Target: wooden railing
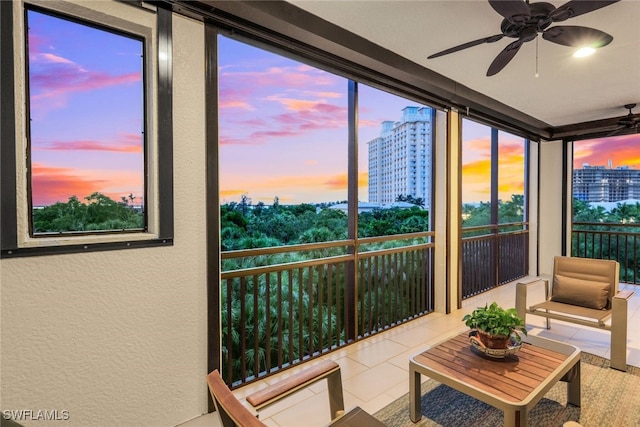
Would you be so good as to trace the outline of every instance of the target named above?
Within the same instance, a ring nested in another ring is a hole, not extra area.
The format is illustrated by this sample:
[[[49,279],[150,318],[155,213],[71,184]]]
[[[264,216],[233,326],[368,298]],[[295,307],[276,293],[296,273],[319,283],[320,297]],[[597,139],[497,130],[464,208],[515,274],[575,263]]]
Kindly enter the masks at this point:
[[[433,232],[362,239],[237,251],[222,252],[223,271],[221,276],[222,371],[226,382],[234,387],[259,379],[300,362],[316,357],[358,340],[433,311]]]
[[[526,223],[512,223],[506,224],[468,227],[463,229],[463,235],[467,235],[462,240],[462,300],[490,290],[498,286],[526,276],[528,272],[528,232]]]
[[[579,257],[601,259],[609,259],[618,261],[620,265],[620,281],[628,283],[640,284],[640,224],[600,223],[594,223],[574,222],[572,229],[572,256]]]

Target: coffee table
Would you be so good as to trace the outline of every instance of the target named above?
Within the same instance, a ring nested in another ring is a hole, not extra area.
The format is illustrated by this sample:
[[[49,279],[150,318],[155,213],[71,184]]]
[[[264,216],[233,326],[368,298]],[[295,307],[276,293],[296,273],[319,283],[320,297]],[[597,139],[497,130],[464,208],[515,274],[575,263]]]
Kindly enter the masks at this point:
[[[421,375],[427,376],[443,384],[504,411],[504,425],[508,427],[518,426],[523,427],[528,425],[527,413],[559,380],[567,381],[568,402],[580,407],[580,351],[577,347],[556,341],[533,336],[525,337],[521,348],[516,354],[500,359],[494,359],[480,353],[471,347],[467,332],[441,343],[410,358],[410,418],[415,423],[422,419],[421,406]]]

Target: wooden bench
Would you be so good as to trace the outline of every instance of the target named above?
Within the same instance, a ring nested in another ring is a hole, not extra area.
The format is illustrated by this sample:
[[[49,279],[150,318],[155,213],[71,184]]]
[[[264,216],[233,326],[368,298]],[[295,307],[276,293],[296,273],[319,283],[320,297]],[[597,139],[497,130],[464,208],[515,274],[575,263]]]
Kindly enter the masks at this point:
[[[555,319],[604,330],[611,331],[610,355],[611,367],[626,372],[627,332],[627,311],[628,301],[635,292],[626,290],[619,291],[619,265],[617,261],[570,257],[555,256],[554,261],[553,273],[551,281],[540,278],[527,283],[517,283],[516,288],[516,306],[519,316],[526,320],[526,313],[546,317],[546,328],[550,329],[550,319]],[[529,287],[538,284],[544,284],[545,300],[540,303],[527,306],[527,291]]]
[[[323,379],[327,378],[331,417],[331,421],[327,426],[338,427],[386,427],[381,422],[357,406],[345,412],[340,367],[335,361],[326,360],[309,367],[248,396],[245,400],[256,409],[263,408],[303,388]],[[238,400],[224,382],[218,371],[214,369],[207,377],[207,381],[215,407],[223,427],[268,427],[257,418],[257,416]]]

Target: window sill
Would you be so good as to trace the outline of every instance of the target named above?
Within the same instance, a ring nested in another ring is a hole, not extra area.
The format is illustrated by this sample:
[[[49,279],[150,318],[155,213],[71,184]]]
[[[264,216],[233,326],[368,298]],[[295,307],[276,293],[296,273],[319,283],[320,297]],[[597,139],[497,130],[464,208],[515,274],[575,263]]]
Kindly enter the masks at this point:
[[[0,258],[12,258],[34,256],[69,254],[74,254],[86,252],[94,252],[114,250],[119,250],[173,245],[173,238],[156,238],[145,240],[130,240],[115,242],[91,243],[85,243],[49,246],[44,246],[24,247],[12,249],[3,249],[0,254]]]

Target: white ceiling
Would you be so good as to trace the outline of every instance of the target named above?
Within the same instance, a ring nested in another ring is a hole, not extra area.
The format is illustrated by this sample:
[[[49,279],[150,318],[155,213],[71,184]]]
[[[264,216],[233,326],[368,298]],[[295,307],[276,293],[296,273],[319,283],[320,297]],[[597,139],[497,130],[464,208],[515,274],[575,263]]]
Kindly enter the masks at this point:
[[[511,62],[495,76],[486,77],[487,69],[497,54],[515,39],[506,38],[494,43],[480,45],[434,59],[426,59],[429,55],[460,44],[500,33],[501,16],[484,0],[416,0],[412,1],[396,0],[361,1],[355,0],[288,0],[293,4],[307,11],[474,90],[553,126],[560,126],[622,116],[629,112],[623,108],[624,104],[639,103],[634,113],[640,112],[640,0],[623,0],[598,10],[553,25],[576,25],[596,28],[613,36],[613,41],[590,57],[578,59],[572,57],[574,49],[546,41],[539,35],[536,40],[526,43]],[[536,77],[536,43],[538,43],[538,77]],[[550,1],[558,8],[566,1]]]

